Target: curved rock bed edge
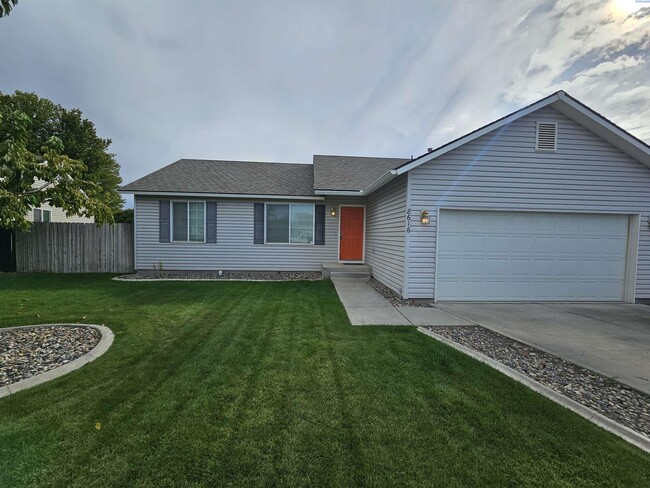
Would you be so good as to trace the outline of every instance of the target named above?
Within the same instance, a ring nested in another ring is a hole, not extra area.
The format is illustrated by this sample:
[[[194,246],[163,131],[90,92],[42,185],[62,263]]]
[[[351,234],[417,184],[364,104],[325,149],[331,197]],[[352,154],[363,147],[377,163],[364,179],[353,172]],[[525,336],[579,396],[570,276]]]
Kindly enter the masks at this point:
[[[104,326],[92,324],[44,324],[14,327],[0,328],[0,398],[54,379],[82,367],[105,353],[113,342],[114,334],[110,329]]]
[[[542,385],[559,393],[650,439],[650,396],[631,387],[533,347],[479,326],[428,326],[423,328],[454,342],[476,351],[512,369],[529,377]]]

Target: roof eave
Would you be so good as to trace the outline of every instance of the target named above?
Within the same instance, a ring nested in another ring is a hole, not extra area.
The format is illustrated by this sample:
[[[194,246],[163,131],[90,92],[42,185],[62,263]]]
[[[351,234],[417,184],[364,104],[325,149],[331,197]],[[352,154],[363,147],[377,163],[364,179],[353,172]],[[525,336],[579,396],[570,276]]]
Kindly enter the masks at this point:
[[[383,186],[393,179],[398,175],[397,171],[393,169],[386,172],[380,178],[376,180],[363,190],[324,190],[316,189],[314,193],[318,195],[337,196],[365,196],[370,194],[379,188]]]
[[[316,195],[329,196],[362,196],[364,191],[358,190],[335,190],[315,189],[314,192]]]
[[[178,197],[220,198],[247,199],[262,199],[285,200],[308,200],[317,201],[324,200],[323,196],[295,195],[247,194],[216,193],[204,192],[181,192],[159,191],[129,190],[120,188],[119,193],[124,194],[131,194],[139,196],[155,196]]]
[[[486,134],[529,114],[553,103],[560,100],[560,91],[528,106],[472,132],[421,156],[396,169],[398,176],[416,167],[421,165]]]
[[[554,103],[553,108],[564,115],[570,118],[633,158],[650,167],[650,147],[646,144],[615,124],[569,95],[564,92],[560,92],[559,97],[560,103]]]
[[[396,169],[398,175],[406,172],[438,157],[488,133],[498,129],[540,109],[549,106],[585,127],[611,144],[643,164],[650,167],[650,147],[601,115],[586,106],[563,91],[559,91],[543,99],[446,144],[403,165]]]
[[[398,170],[394,169],[388,171],[377,180],[370,185],[365,189],[363,190],[362,195],[368,195],[386,184],[398,176],[399,175]]]

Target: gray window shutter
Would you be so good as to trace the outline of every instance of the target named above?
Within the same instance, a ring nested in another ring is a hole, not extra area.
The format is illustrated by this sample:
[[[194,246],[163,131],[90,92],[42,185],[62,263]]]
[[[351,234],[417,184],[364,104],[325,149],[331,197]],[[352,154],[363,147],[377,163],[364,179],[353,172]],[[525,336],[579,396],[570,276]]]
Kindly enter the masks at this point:
[[[325,205],[315,205],[315,224],[314,245],[325,245]]]
[[[206,204],[206,243],[217,243],[217,202],[213,201],[207,201]]]
[[[254,244],[264,244],[264,203],[254,203]]]
[[[159,200],[159,242],[170,242],[170,200]]]

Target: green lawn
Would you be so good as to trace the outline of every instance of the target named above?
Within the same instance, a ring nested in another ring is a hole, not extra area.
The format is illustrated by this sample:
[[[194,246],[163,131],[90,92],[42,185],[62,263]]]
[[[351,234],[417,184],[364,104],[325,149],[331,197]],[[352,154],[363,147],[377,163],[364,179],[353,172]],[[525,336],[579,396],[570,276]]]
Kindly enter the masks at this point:
[[[0,486],[305,486],[650,486],[650,456],[500,374],[408,327],[351,327],[330,282],[269,283],[117,283],[102,275],[0,275],[0,326],[58,322],[82,322],[108,325],[116,334],[114,344],[104,356],[77,371],[46,384],[0,400]]]

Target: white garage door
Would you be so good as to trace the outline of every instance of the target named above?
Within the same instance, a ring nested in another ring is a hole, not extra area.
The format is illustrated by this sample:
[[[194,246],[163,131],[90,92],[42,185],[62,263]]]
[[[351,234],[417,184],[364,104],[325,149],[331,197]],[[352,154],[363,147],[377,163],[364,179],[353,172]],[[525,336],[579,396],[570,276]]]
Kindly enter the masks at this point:
[[[628,226],[629,216],[615,215],[475,211],[460,211],[442,210],[440,214],[438,234],[437,284],[436,300],[482,301],[524,301],[528,300],[565,301],[622,301],[624,297]]]

